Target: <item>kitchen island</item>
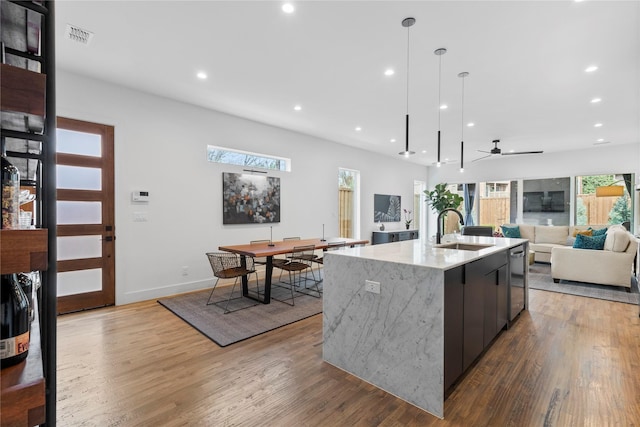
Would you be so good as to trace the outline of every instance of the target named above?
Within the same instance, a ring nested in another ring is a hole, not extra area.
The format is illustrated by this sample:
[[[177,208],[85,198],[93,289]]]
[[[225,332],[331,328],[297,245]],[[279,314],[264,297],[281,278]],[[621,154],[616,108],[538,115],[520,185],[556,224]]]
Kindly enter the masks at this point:
[[[445,393],[482,353],[527,303],[527,267],[520,269],[523,300],[519,305],[510,300],[510,278],[515,272],[509,257],[517,256],[523,266],[527,259],[528,243],[525,239],[515,239],[469,236],[458,236],[437,246],[423,239],[328,252],[325,256],[325,272],[323,302],[323,359],[328,362],[434,415],[443,418]]]

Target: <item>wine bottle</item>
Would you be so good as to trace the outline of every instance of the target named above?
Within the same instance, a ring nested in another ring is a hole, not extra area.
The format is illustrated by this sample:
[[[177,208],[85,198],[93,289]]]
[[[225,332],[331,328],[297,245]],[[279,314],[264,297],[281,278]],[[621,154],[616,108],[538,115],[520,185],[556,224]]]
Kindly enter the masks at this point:
[[[17,274],[1,275],[0,292],[0,366],[3,368],[19,363],[27,357],[28,353],[30,337],[30,329],[29,308],[27,299],[18,281]]]
[[[17,168],[10,163],[3,154],[1,164],[2,169],[1,176],[1,206],[2,218],[1,229],[19,229],[19,206],[20,184],[19,172]]]

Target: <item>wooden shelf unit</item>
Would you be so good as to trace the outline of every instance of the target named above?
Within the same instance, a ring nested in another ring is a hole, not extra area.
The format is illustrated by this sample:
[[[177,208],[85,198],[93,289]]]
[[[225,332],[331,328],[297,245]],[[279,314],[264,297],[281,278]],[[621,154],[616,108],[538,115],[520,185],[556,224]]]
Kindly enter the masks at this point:
[[[34,307],[35,318],[31,325],[29,354],[26,360],[16,365],[2,369],[0,375],[0,408],[2,425],[37,425],[45,423],[45,384],[40,337],[40,327],[37,307]],[[46,270],[47,264],[48,229],[8,230],[0,230],[0,274],[7,274],[26,271]]]
[[[55,426],[56,416],[56,251],[56,234],[55,147],[56,117],[55,108],[54,1],[35,2],[31,1],[2,0],[2,38],[5,63],[0,64],[0,107],[3,117],[0,139],[2,149],[10,159],[17,159],[15,166],[29,171],[29,162],[38,161],[35,178],[28,172],[21,176],[21,184],[36,188],[37,214],[34,218],[37,229],[0,230],[0,274],[40,271],[41,281],[38,298],[34,298],[34,319],[31,324],[28,358],[14,366],[3,368],[0,373],[0,426]],[[26,32],[35,30],[39,41],[37,50],[29,49]]]
[[[11,111],[41,116],[45,116],[46,90],[46,75],[9,65],[5,64],[0,64],[0,107],[2,111]]]
[[[1,422],[2,426],[33,426],[45,423],[46,384],[44,375],[40,336],[40,328],[37,310],[33,310],[36,316],[31,325],[31,329],[29,353],[26,360],[16,365],[2,369],[0,377],[0,402]]]
[[[39,270],[43,271],[47,270],[48,244],[47,237],[48,233],[48,229],[36,229],[12,230],[2,229],[0,233],[0,274],[10,274],[18,272],[27,272]]]

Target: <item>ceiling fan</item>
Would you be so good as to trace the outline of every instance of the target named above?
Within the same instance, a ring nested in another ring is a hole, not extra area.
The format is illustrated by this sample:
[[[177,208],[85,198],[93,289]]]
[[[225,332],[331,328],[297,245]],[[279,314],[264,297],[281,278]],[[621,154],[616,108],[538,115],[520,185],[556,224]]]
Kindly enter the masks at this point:
[[[536,154],[540,154],[544,152],[540,150],[538,151],[530,151],[510,152],[502,153],[502,149],[498,148],[499,139],[496,139],[491,142],[495,145],[490,151],[477,150],[477,151],[489,154],[486,156],[484,156],[477,159],[473,160],[474,161],[480,160],[494,155],[513,155]]]

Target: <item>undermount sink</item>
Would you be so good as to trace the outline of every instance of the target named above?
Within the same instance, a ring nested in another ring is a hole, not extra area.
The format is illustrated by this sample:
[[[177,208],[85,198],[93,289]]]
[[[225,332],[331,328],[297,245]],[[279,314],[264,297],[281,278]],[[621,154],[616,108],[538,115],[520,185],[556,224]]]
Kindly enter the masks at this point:
[[[490,244],[478,244],[466,243],[454,242],[452,243],[447,243],[436,245],[437,248],[451,249],[471,251],[477,251],[494,246]]]

